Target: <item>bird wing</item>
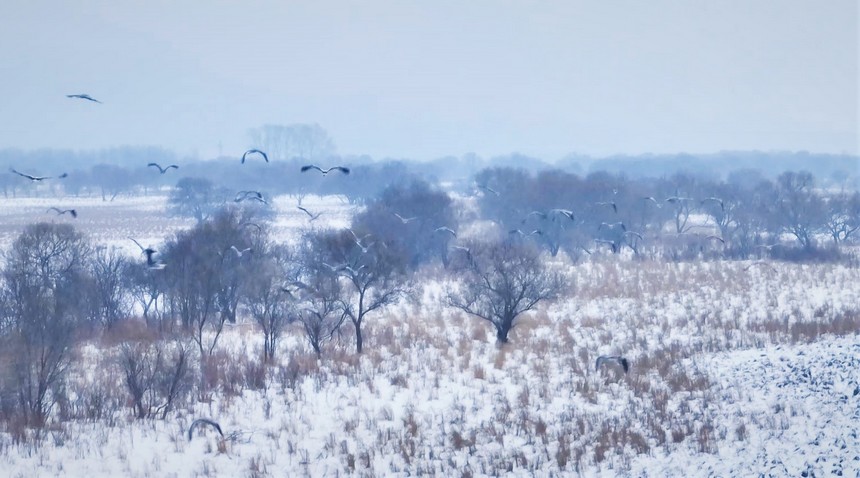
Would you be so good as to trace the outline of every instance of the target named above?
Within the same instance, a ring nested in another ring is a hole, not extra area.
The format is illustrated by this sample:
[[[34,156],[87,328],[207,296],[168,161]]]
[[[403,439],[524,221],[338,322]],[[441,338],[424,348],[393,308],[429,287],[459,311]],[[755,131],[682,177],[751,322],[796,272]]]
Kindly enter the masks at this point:
[[[315,169],[323,173],[325,173],[328,171],[323,171],[319,166],[315,165],[306,165],[301,168],[301,172],[305,172],[311,169]]]
[[[146,250],[140,243],[133,238],[129,237],[127,238],[131,240],[142,250],[140,251],[145,252]]]
[[[297,206],[297,210],[298,209],[306,213],[308,216],[313,217],[313,214],[305,208],[301,206]]]
[[[350,169],[346,167],[340,166],[338,166],[333,169],[338,169],[347,175],[350,174]]]
[[[12,168],[9,168],[11,172],[20,176],[27,178],[31,180],[38,180],[45,179],[42,177],[37,177],[22,173]]]

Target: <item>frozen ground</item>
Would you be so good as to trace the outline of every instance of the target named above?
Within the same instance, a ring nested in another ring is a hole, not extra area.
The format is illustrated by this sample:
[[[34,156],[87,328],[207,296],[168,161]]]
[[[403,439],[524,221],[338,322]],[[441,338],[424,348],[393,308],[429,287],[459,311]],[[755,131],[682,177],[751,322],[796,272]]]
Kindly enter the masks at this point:
[[[0,468],[5,476],[335,476],[347,473],[362,476],[805,476],[860,476],[860,335],[860,270],[847,266],[774,264],[775,270],[736,262],[666,263],[596,256],[581,264],[555,261],[575,282],[567,297],[526,317],[512,333],[510,345],[497,348],[487,325],[444,307],[445,290],[455,285],[438,270],[426,270],[416,296],[368,319],[365,354],[355,356],[350,334],[327,346],[323,359],[317,361],[297,328],[290,329],[279,350],[278,363],[267,367],[260,365],[262,337],[249,323],[229,328],[214,358],[220,379],[210,395],[189,402],[163,420],[133,420],[116,358],[117,342],[105,338],[92,340],[80,348],[69,386],[68,420],[53,424],[41,442],[11,433],[0,433]],[[279,236],[308,226],[290,198],[277,199]],[[327,209],[333,225],[346,225],[348,207],[333,199],[303,200],[304,207]],[[186,428],[196,416],[218,420],[228,438],[223,440],[208,429],[188,442]],[[596,356],[619,353],[631,359],[631,372],[593,370]],[[132,224],[116,229],[119,234],[142,233],[148,224]]]

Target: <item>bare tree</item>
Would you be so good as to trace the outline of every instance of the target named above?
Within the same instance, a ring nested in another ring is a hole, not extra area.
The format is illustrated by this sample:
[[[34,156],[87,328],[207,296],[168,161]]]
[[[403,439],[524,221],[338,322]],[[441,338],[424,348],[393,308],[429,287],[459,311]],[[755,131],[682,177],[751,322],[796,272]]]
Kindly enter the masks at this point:
[[[281,125],[268,124],[249,130],[249,135],[254,145],[266,151],[274,159],[290,159],[295,158],[314,159],[334,154],[335,150],[334,142],[325,129],[317,124],[301,124]]]
[[[92,289],[92,305],[94,314],[93,318],[106,328],[111,328],[121,320],[127,318],[130,314],[132,305],[127,282],[124,278],[130,266],[130,261],[114,247],[109,249],[103,246],[97,248],[91,263]]]
[[[260,327],[264,336],[264,360],[268,362],[274,359],[278,341],[285,327],[295,319],[295,307],[299,290],[295,285],[297,280],[293,273],[294,265],[288,249],[283,246],[270,246],[254,254],[249,267],[254,272],[247,277],[245,304],[250,314]]]
[[[301,301],[298,306],[297,318],[304,328],[307,338],[317,356],[322,356],[322,345],[331,339],[340,329],[346,317],[341,296],[342,290],[340,282],[336,273],[320,263],[307,262],[299,284]]]
[[[534,246],[518,241],[503,241],[490,243],[472,243],[468,245],[472,256],[461,264],[459,274],[462,279],[459,289],[450,292],[447,299],[448,305],[489,322],[495,327],[498,343],[508,343],[508,334],[516,324],[517,318],[523,313],[534,309],[539,302],[555,298],[566,288],[566,281],[559,273],[548,271],[541,260],[539,253]]]
[[[860,193],[854,192],[853,194],[843,193],[839,193],[827,199],[826,206],[826,210],[825,227],[836,245],[846,241],[856,232],[860,229]]]
[[[195,218],[199,224],[208,218],[224,204],[228,196],[226,190],[215,187],[209,179],[184,177],[177,182],[176,188],[172,190],[168,199],[168,210],[171,214]]]
[[[1,361],[14,378],[18,403],[26,423],[38,427],[43,426],[57,397],[55,393],[61,387],[69,363],[73,332],[85,319],[87,309],[84,297],[78,289],[78,284],[88,281],[87,264],[91,249],[84,237],[70,225],[41,223],[28,226],[14,243],[3,272],[10,321],[3,335],[3,353],[8,356]]]
[[[190,363],[189,348],[182,342],[176,341],[166,344],[155,338],[123,343],[118,361],[124,374],[126,386],[131,396],[131,400],[137,419],[148,418],[159,415],[164,419],[175,403],[188,389],[186,378]]]
[[[405,259],[393,247],[387,247],[382,243],[363,246],[358,243],[352,232],[344,230],[318,234],[314,239],[317,249],[321,252],[322,262],[346,282],[342,296],[343,310],[354,326],[356,335],[356,351],[360,354],[363,350],[362,324],[368,315],[397,301],[409,289],[405,276]]]
[[[804,171],[800,172],[787,172],[780,175],[777,180],[777,185],[779,196],[777,207],[778,220],[782,230],[795,236],[802,248],[808,250],[814,247],[814,235],[824,227],[825,206],[823,200],[813,191],[814,183],[814,178],[811,173]]]

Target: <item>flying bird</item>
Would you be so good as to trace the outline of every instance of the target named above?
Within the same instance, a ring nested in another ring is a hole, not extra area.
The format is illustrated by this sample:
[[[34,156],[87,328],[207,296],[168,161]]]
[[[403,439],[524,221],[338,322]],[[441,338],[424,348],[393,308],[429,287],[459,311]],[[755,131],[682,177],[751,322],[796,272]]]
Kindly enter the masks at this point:
[[[451,228],[444,226],[434,229],[434,232],[441,233],[446,233],[450,234],[454,237],[456,238],[457,236],[456,232],[451,229]]]
[[[301,206],[297,206],[297,210],[298,209],[306,213],[310,218],[311,222],[319,218],[322,213],[322,212],[314,214],[305,208]]]
[[[74,98],[86,100],[97,103],[103,103],[100,101],[95,99],[89,95],[87,94],[70,94],[65,96],[68,98]]]
[[[235,197],[234,202],[239,202],[243,201],[247,199],[254,200],[262,203],[267,204],[267,203],[263,197],[262,193],[255,191],[239,191]]]
[[[665,201],[673,204],[678,203],[689,201],[692,201],[692,198],[673,196],[672,197],[668,197]]]
[[[617,215],[617,206],[615,202],[611,201],[607,201],[605,202],[597,202],[596,205],[606,206],[610,206]]]
[[[406,224],[417,219],[419,218],[417,216],[406,218],[402,217],[402,216],[395,212],[391,213],[396,217],[404,224]]]
[[[716,202],[720,205],[721,211],[725,211],[724,202],[720,198],[714,197],[709,197],[700,201],[700,204],[704,204],[707,201],[712,201]]]
[[[10,168],[10,172],[28,179],[35,182],[40,181],[51,178],[51,176],[34,176],[26,174],[19,172],[13,168]],[[66,172],[56,177],[61,179],[67,177],[68,175]]]
[[[224,252],[232,250],[236,255],[240,259],[244,253],[254,252],[252,251],[254,250],[250,247],[241,250],[236,247],[235,245],[231,245],[229,248],[225,249],[225,251]],[[221,253],[218,254],[223,256],[224,255]]]
[[[475,185],[480,189],[481,189],[485,190],[497,196],[501,195],[500,194],[499,192],[493,189],[488,186],[480,184]]]
[[[53,210],[54,211],[59,215],[64,215],[62,214],[69,213],[73,218],[77,218],[77,213],[75,209],[68,209],[62,210],[58,208],[54,207],[52,207],[47,210],[49,211]]]
[[[648,196],[644,197],[639,198],[644,201],[649,201],[653,202],[656,206],[656,207],[660,208],[662,207],[661,203],[651,196]]]
[[[573,212],[569,210],[563,209],[551,209],[548,213],[553,214],[553,218],[560,216],[562,216],[566,217],[572,221],[575,221],[575,217]]]
[[[337,266],[333,266],[325,262],[321,262],[321,265],[331,270],[331,272],[340,272],[340,271],[345,269],[348,265],[344,264]]]
[[[358,237],[352,229],[347,228],[353,238],[354,243],[362,250],[362,253],[367,253],[369,249],[374,243],[367,245],[362,244],[362,241],[366,239],[372,235],[368,233],[361,238]]]
[[[509,234],[517,234],[521,236],[541,235],[543,234],[543,232],[539,230],[534,230],[528,233],[525,232],[519,229],[514,229],[509,231]]]
[[[267,164],[269,161],[268,157],[266,153],[258,149],[248,149],[243,155],[241,159],[241,162],[243,165],[249,155],[256,153],[261,155]]]
[[[133,238],[129,237],[130,241],[131,240],[141,249],[142,253],[146,255],[146,263],[148,268],[153,269],[163,269],[166,265],[163,263],[154,261],[153,256],[157,251],[151,247],[144,248],[140,243]]]
[[[610,229],[614,229],[620,227],[622,231],[626,231],[626,228],[623,222],[618,222],[610,224],[605,222],[602,222],[599,227],[598,230],[600,230],[606,227]]]
[[[714,235],[709,235],[704,238],[707,240],[716,240],[723,244],[725,244],[725,240],[722,238],[718,236]]]
[[[174,169],[179,169],[178,165],[172,164],[165,167],[161,167],[158,163],[152,162],[151,162],[146,166],[151,167],[156,167],[159,171],[162,174],[166,173],[169,169],[173,168]]]
[[[627,359],[623,357],[619,356],[599,356],[596,361],[596,365],[595,369],[599,370],[602,364],[607,363],[615,363],[619,365],[623,368],[624,372],[627,373],[629,369],[629,363]]]
[[[223,437],[224,435],[221,428],[219,424],[209,419],[202,418],[194,420],[189,428],[188,433],[188,439],[190,442],[193,436],[193,432],[195,428],[201,425],[207,425],[212,427]]]
[[[315,169],[319,171],[324,175],[326,175],[330,172],[334,170],[338,170],[347,175],[350,173],[350,169],[346,167],[341,166],[337,166],[331,167],[327,169],[324,169],[316,165],[306,165],[301,168],[301,172],[305,172],[311,169]]]

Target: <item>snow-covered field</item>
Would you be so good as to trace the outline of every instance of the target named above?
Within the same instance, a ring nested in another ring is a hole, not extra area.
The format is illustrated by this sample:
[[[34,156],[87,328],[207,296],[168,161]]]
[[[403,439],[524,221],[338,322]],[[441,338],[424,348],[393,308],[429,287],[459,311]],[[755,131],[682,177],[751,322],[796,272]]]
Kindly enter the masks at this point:
[[[577,265],[559,257],[553,266],[566,270],[574,285],[566,297],[523,318],[504,347],[497,346],[488,325],[444,306],[445,291],[452,285],[442,271],[427,269],[414,297],[367,318],[364,355],[355,356],[349,330],[317,361],[298,328],[290,329],[274,366],[261,366],[262,336],[248,323],[228,329],[217,351],[218,392],[187,404],[163,420],[134,420],[125,392],[116,339],[97,338],[80,347],[70,387],[70,420],[54,423],[40,443],[9,433],[0,433],[0,470],[4,476],[338,476],[413,476],[860,476],[860,270],[849,266],[774,264],[774,269],[737,262],[667,263],[597,255]],[[128,242],[125,236],[137,236],[154,243],[189,223],[161,216],[157,204],[122,199],[123,218],[96,226],[82,213],[76,224],[100,242]],[[308,224],[292,198],[277,198],[276,234],[284,240]],[[50,204],[29,205],[1,212],[2,248],[6,248],[20,228]],[[306,197],[302,203],[310,210],[325,210],[329,226],[347,226],[349,207],[336,199]],[[185,434],[193,418],[208,417],[221,423],[226,440],[207,429],[189,442]],[[594,369],[594,360],[601,354],[622,354],[631,360],[630,372]],[[114,214],[93,203],[93,216]]]

